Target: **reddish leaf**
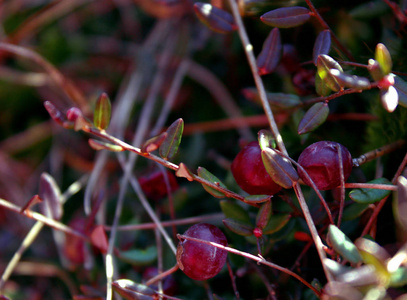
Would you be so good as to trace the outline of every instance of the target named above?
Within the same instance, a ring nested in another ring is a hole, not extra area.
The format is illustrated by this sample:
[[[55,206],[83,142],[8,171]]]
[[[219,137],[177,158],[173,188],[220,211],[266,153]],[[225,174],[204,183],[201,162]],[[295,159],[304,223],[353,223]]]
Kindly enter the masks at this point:
[[[261,21],[270,26],[281,28],[286,28],[295,27],[303,24],[309,20],[310,16],[310,12],[307,8],[295,6],[296,7],[285,7],[276,9],[263,14],[260,18]]]
[[[159,135],[151,138],[146,141],[141,147],[141,152],[145,153],[149,153],[154,151],[158,149],[165,140],[167,138],[168,134],[167,132],[164,132]]]
[[[314,130],[318,127],[323,123],[324,123],[327,118],[329,114],[329,108],[327,103],[323,102],[318,102],[320,103],[315,103],[305,114],[299,124],[297,132],[301,135]]]
[[[98,225],[93,229],[90,237],[91,239],[92,245],[98,248],[102,252],[100,253],[106,254],[109,246],[108,239],[104,229],[104,226],[102,225]]]
[[[159,148],[159,153],[162,158],[167,159],[171,159],[177,152],[181,141],[184,125],[183,119],[179,118],[174,122],[170,125],[166,131],[167,135],[162,143]]]
[[[220,33],[228,33],[234,31],[236,27],[233,16],[229,13],[225,11],[210,4],[198,2],[194,4],[194,10],[199,20],[209,28],[214,31]]]
[[[69,122],[67,122],[66,116],[59,110],[56,107],[53,103],[49,101],[45,101],[44,104],[44,106],[50,115],[53,120],[60,125],[68,129],[69,127],[69,129],[73,128],[73,123]]]
[[[180,163],[179,166],[178,170],[175,173],[175,174],[177,177],[181,177],[185,178],[189,181],[193,181],[194,179],[193,174],[184,163]]]
[[[95,127],[101,130],[106,130],[109,125],[111,117],[111,103],[109,98],[106,93],[102,93],[98,100],[97,100],[94,112],[94,123]]]
[[[285,188],[291,188],[295,182],[299,181],[299,177],[296,171],[289,161],[281,156],[275,149],[267,148],[261,151],[261,155],[263,163],[268,173],[273,180],[275,182]]]
[[[282,50],[283,50],[280,33],[278,28],[274,28],[269,34],[263,45],[262,50],[257,58],[257,64],[258,70],[260,75],[268,74],[273,72],[279,63],[282,56]]]
[[[62,217],[63,213],[63,209],[61,199],[61,195],[60,190],[55,180],[50,174],[46,173],[42,173],[40,179],[39,193],[39,197],[43,200],[43,213],[48,217],[58,220]]]
[[[271,209],[272,205],[271,200],[266,202],[260,207],[260,208],[257,214],[256,221],[256,226],[261,229],[264,229],[269,222],[272,213]]]
[[[319,55],[326,54],[328,54],[331,46],[331,35],[330,30],[324,30],[319,33],[319,34],[316,39],[313,50],[313,61],[316,66],[317,64],[317,60]]]

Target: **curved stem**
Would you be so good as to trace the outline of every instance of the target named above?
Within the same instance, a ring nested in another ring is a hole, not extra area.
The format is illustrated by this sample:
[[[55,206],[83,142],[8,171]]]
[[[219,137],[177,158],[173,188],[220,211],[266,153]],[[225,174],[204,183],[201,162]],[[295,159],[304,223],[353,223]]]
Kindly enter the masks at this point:
[[[239,255],[244,257],[255,261],[259,264],[263,264],[280,271],[285,273],[295,278],[312,290],[318,297],[321,296],[321,292],[317,290],[310,284],[297,274],[288,269],[275,264],[270,262],[266,260],[262,257],[257,256],[244,252],[216,243],[200,239],[178,234],[178,239],[185,239],[193,241],[210,245],[224,250],[234,254]]]

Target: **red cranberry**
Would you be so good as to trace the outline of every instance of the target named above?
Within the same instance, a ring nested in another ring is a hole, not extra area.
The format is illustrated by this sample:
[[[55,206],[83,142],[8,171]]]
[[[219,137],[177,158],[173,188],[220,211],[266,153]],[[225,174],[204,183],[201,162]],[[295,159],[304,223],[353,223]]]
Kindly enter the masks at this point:
[[[142,189],[148,198],[157,201],[164,197],[168,194],[167,185],[166,185],[163,172],[157,171],[146,176],[140,177],[139,182]],[[166,174],[169,182],[170,188],[172,192],[178,189],[179,185],[173,173],[167,170]]]
[[[180,241],[177,248],[177,261],[180,268],[187,276],[195,280],[205,280],[213,277],[219,273],[225,264],[227,256],[227,251],[215,247],[210,245],[185,239]],[[220,229],[213,225],[205,223],[201,223],[191,226],[183,235],[212,242],[227,246],[227,239]]]
[[[348,150],[342,145],[338,143],[330,141],[321,141],[310,145],[303,151],[299,157],[298,162],[307,172],[311,179],[312,179],[319,190],[327,190],[332,189],[340,185],[340,171],[338,150],[338,146],[341,151],[344,179],[346,181],[350,175],[352,168],[352,157]],[[310,183],[300,168],[298,173],[302,180],[308,185],[310,185]]]
[[[261,156],[261,149],[257,141],[254,141],[245,146],[238,154],[233,161],[231,167],[232,173],[238,185],[245,191],[250,194],[257,195],[265,194],[266,195],[272,195],[280,191],[282,187],[275,183],[268,174],[263,164]]]

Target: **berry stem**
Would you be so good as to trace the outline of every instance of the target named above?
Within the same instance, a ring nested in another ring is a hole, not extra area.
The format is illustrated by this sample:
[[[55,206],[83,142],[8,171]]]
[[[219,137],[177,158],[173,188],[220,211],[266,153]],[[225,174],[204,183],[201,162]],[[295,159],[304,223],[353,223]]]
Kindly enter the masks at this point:
[[[152,285],[161,280],[167,276],[177,271],[179,268],[178,264],[175,264],[174,266],[166,271],[159,274],[153,277],[146,282],[145,283],[146,286]]]
[[[313,291],[318,297],[321,296],[321,292],[316,289],[310,284],[297,274],[285,268],[270,262],[261,257],[257,256],[244,252],[238,250],[233,248],[216,243],[196,238],[191,237],[184,235],[179,234],[176,236],[180,239],[185,239],[214,246],[215,247],[222,249],[229,252],[255,261],[260,264],[263,264],[270,267],[285,273],[295,278],[301,282]]]
[[[340,228],[342,217],[343,212],[345,204],[345,180],[344,176],[343,159],[341,147],[337,143],[336,147],[338,155],[338,159],[340,174],[340,201],[339,212],[338,216],[337,227]]]
[[[377,158],[382,156],[402,147],[406,144],[406,140],[399,140],[397,141],[389,144],[373,150],[361,155],[361,156],[352,160],[354,167],[358,167],[363,164]]]

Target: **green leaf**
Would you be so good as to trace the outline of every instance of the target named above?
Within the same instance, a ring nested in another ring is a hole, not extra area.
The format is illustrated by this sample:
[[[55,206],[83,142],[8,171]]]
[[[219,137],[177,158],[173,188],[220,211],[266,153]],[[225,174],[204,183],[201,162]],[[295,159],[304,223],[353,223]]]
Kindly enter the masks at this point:
[[[324,123],[327,118],[329,114],[329,108],[327,103],[323,102],[318,102],[320,103],[315,103],[305,114],[300,122],[297,131],[299,135],[304,134],[312,131],[319,127],[320,125]]]
[[[199,20],[209,28],[214,31],[220,33],[228,33],[234,31],[236,27],[233,16],[230,13],[208,3],[196,2],[193,7],[196,14]]]
[[[318,73],[319,72],[316,72],[315,77],[315,85],[316,93],[320,96],[328,96],[332,92],[331,90],[325,83],[321,78]]]
[[[263,203],[271,199],[272,196],[268,195],[249,195],[244,198],[244,201],[248,203]]]
[[[386,75],[390,73],[392,68],[392,61],[391,56],[388,50],[384,44],[380,43],[376,45],[375,55],[375,59],[379,64],[382,71],[384,75]]]
[[[240,221],[244,223],[250,224],[250,218],[248,212],[241,206],[234,202],[227,200],[223,200],[219,202],[221,203],[220,204],[222,211],[226,217],[226,218],[233,219]]]
[[[97,100],[94,112],[94,126],[99,129],[102,130],[106,130],[108,127],[110,122],[111,116],[111,103],[109,98],[107,94],[102,92],[101,96]]]
[[[274,214],[272,215],[271,215],[267,225],[263,228],[263,234],[272,234],[279,231],[280,230],[288,223],[291,218],[291,214]]]
[[[261,155],[263,163],[267,172],[273,180],[275,182],[285,188],[290,188],[300,179],[297,172],[292,165],[287,159],[282,157],[275,149],[267,148],[261,151]]]
[[[116,280],[112,283],[112,287],[114,291],[124,298],[128,300],[152,300],[157,298],[157,292],[151,288],[145,285],[134,282],[128,279],[120,279]]]
[[[353,220],[357,218],[362,215],[362,213],[368,209],[369,205],[370,204],[362,203],[356,203],[356,202],[351,204],[346,207],[345,208],[343,212],[343,220]]]
[[[362,188],[358,188],[351,191],[350,190],[349,196],[352,200],[359,203],[368,204],[378,202],[391,193],[392,192],[388,190],[376,189]],[[370,184],[384,184],[391,185],[391,182],[385,178],[380,178],[367,182]]]
[[[258,137],[259,145],[262,150],[266,148],[274,148],[276,147],[276,143],[273,135],[271,131],[263,129],[258,132]]]
[[[90,139],[89,138],[88,143],[92,149],[99,151],[100,150],[107,150],[113,152],[119,152],[124,151],[124,148],[118,145],[111,144],[109,143],[94,139]]]
[[[358,263],[362,261],[362,258],[358,251],[356,247],[346,235],[336,226],[331,224],[329,225],[327,237],[329,242],[332,246],[334,250],[344,258],[349,261],[353,263]]]
[[[362,258],[364,263],[370,265],[374,266],[377,274],[380,278],[383,283],[387,284],[390,280],[390,275],[387,269],[387,262],[390,257],[386,250],[374,241],[364,238],[358,238],[355,242],[356,247],[357,247]]]
[[[256,226],[261,229],[264,229],[265,227],[269,222],[270,218],[272,214],[271,207],[272,207],[271,200],[266,202],[260,207],[260,208],[257,214],[256,221]]]
[[[154,262],[157,258],[157,249],[155,246],[151,246],[144,249],[134,249],[126,251],[120,252],[119,257],[122,260],[130,264],[137,266],[142,266],[150,264]]]
[[[225,189],[227,189],[227,187],[214,175],[204,168],[199,166],[197,172],[200,177],[221,187]],[[217,198],[223,198],[225,197],[224,193],[221,192],[215,189],[204,184],[203,183],[203,187],[208,193]]]
[[[159,147],[159,153],[161,157],[167,160],[171,159],[177,152],[180,144],[184,127],[184,123],[182,118],[179,118],[169,126],[167,130],[166,129],[167,136]]]
[[[320,77],[329,88],[334,91],[337,92],[341,89],[341,86],[336,79],[336,78],[331,75],[329,71],[331,69],[336,69],[340,71],[341,72],[343,72],[343,70],[339,63],[334,60],[334,59],[327,55],[319,55],[317,59],[317,70]]]
[[[304,7],[295,6],[293,7],[285,7],[276,9],[263,14],[260,18],[261,21],[270,26],[281,28],[286,28],[295,27],[303,24],[309,20],[310,16],[310,11]]]
[[[266,93],[268,101],[272,107],[273,106],[280,108],[287,109],[298,105],[302,103],[299,96],[294,94],[278,93],[273,93],[267,92],[269,93]]]
[[[390,10],[389,6],[384,2],[381,0],[377,0],[375,1],[371,1],[361,4],[350,10],[349,15],[353,18],[361,20],[366,20],[370,19],[377,18],[384,15],[386,12]]]
[[[392,287],[401,287],[407,284],[407,268],[405,267],[399,267],[395,272],[391,273],[390,280],[390,284],[388,284]]]
[[[254,227],[246,223],[233,219],[227,218],[223,220],[223,224],[226,225],[224,226],[233,232],[239,235],[244,236],[248,236],[253,235],[253,233]]]

